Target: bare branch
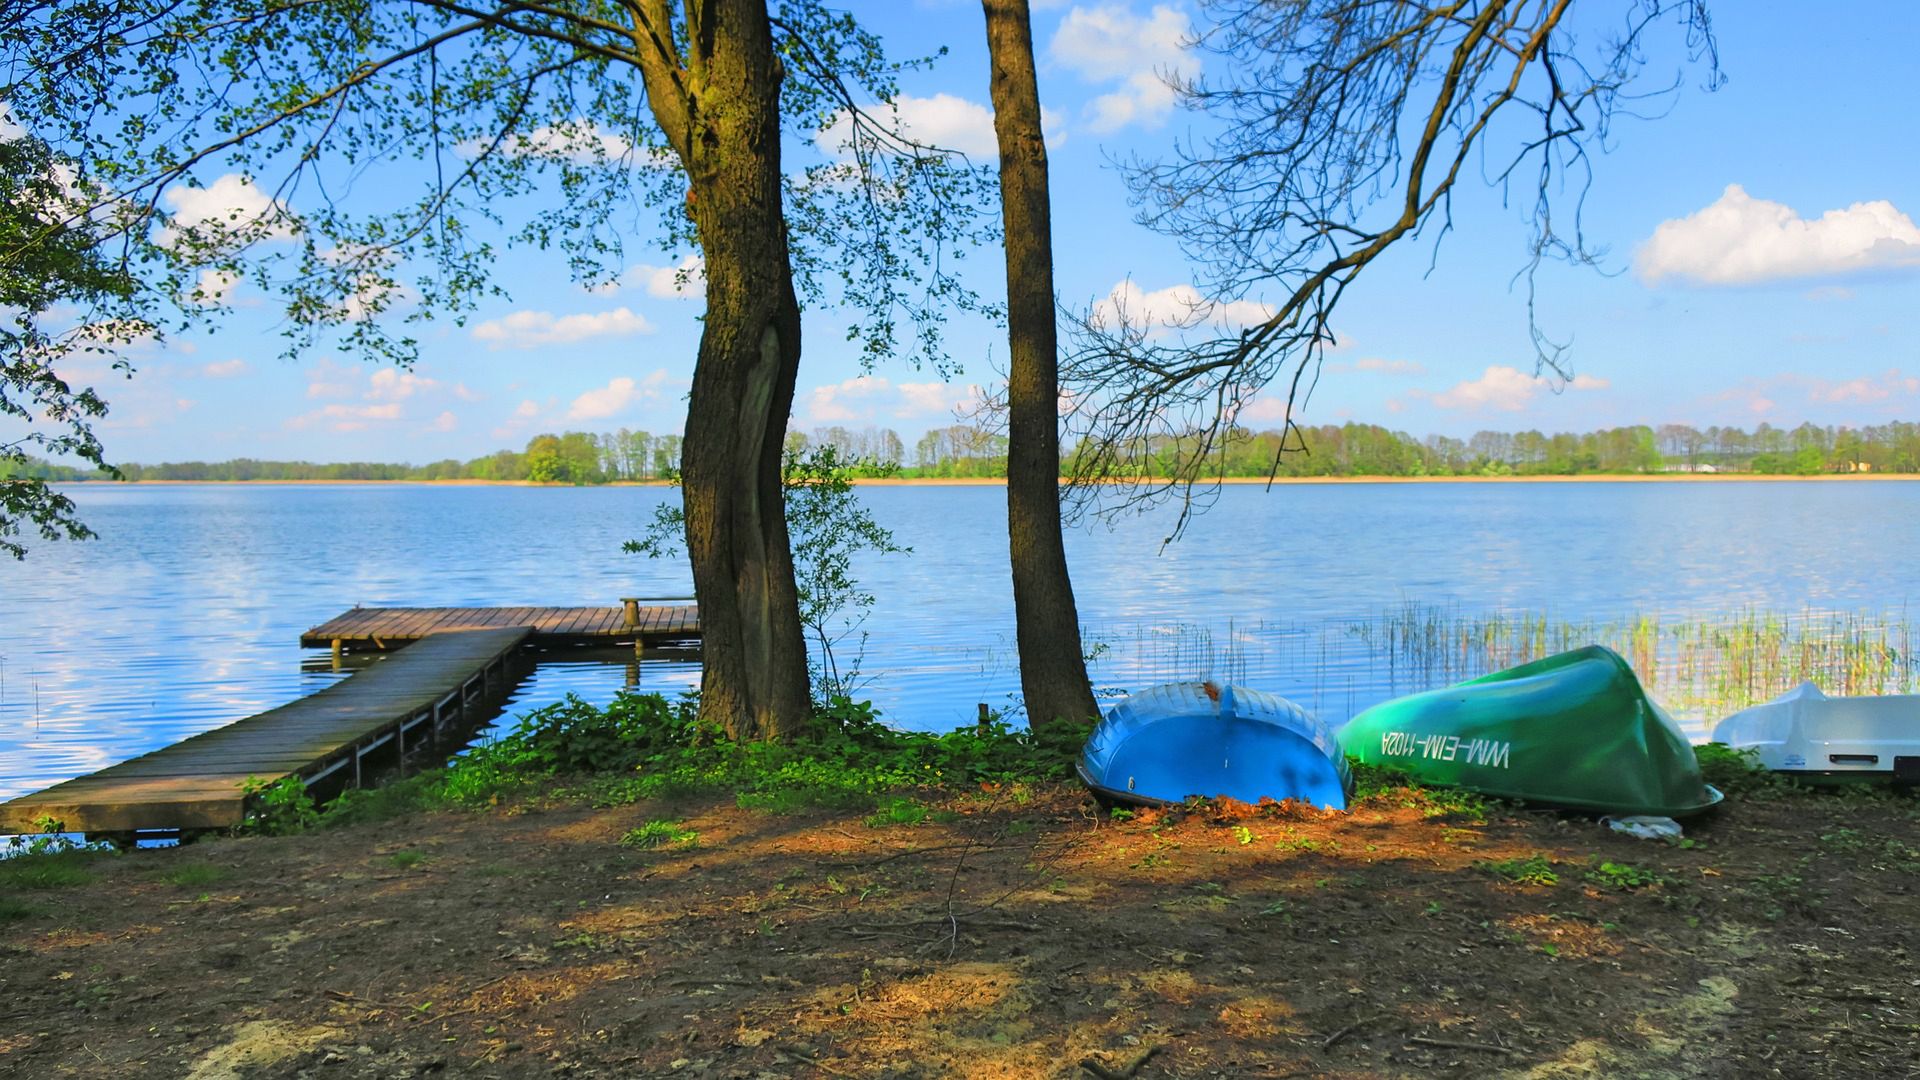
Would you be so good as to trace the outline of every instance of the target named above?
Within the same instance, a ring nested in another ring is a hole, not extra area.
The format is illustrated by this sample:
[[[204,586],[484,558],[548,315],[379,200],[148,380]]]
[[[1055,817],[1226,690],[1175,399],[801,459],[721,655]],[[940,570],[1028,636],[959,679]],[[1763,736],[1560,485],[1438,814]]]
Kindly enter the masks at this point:
[[[1179,239],[1206,272],[1206,293],[1224,303],[1277,289],[1282,297],[1259,323],[1208,333],[1211,309],[1172,328],[1107,300],[1074,317],[1061,380],[1073,404],[1065,425],[1077,444],[1068,465],[1076,509],[1114,514],[1172,499],[1180,503],[1176,537],[1224,473],[1226,449],[1247,437],[1237,418],[1267,386],[1284,377],[1287,389],[1282,433],[1294,433],[1334,336],[1330,321],[1348,287],[1381,255],[1438,220],[1435,243],[1451,229],[1450,204],[1465,161],[1486,150],[1495,118],[1517,109],[1540,116],[1538,133],[1520,142],[1489,182],[1504,186],[1524,161],[1539,164],[1527,276],[1528,309],[1541,367],[1565,374],[1564,347],[1547,339],[1532,319],[1531,273],[1549,256],[1587,264],[1595,258],[1579,233],[1578,206],[1593,178],[1588,156],[1643,64],[1642,39],[1662,21],[1679,21],[1695,57],[1712,58],[1713,41],[1702,0],[1627,0],[1627,30],[1588,67],[1561,31],[1571,0],[1470,0],[1427,4],[1340,0],[1213,0],[1204,6],[1216,17],[1195,47],[1227,60],[1217,82],[1198,77],[1173,83],[1184,104],[1224,122],[1205,145],[1185,144],[1169,161],[1133,161],[1126,171],[1143,223]],[[1571,237],[1555,232],[1552,192],[1570,167],[1580,176]]]

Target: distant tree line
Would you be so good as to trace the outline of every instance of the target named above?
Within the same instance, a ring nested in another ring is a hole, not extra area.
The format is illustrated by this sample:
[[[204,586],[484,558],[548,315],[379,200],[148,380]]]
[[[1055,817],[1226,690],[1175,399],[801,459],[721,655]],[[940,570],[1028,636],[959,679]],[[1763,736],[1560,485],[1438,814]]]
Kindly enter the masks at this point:
[[[1437,435],[1421,438],[1368,423],[1303,427],[1292,432],[1237,430],[1216,458],[1218,473],[1231,477],[1472,476],[1536,476],[1724,472],[1791,475],[1850,473],[1920,473],[1920,423],[1892,422],[1868,427],[1824,427],[1808,423],[1788,430],[1763,423],[1751,432],[1734,427],[1628,426],[1583,433],[1479,432],[1466,439]],[[246,460],[121,465],[127,480],[226,481],[268,480],[295,481],[471,480],[587,484],[677,479],[682,437],[622,429],[604,434],[577,432],[535,435],[521,451],[504,450],[467,461],[450,459],[423,465]],[[1007,438],[963,424],[930,430],[909,447],[893,429],[830,427],[788,433],[786,448],[795,453],[822,446],[832,447],[841,458],[897,467],[901,478],[1000,478],[1006,475]],[[29,459],[22,463],[0,462],[0,479],[18,477],[57,481],[105,479],[101,472]],[[1169,439],[1146,458],[1171,468],[1183,449]],[[1062,470],[1072,466],[1072,449]]]
[[[535,435],[521,451],[506,450],[465,461],[450,459],[419,465],[361,462],[321,463],[243,458],[217,462],[196,461],[120,466],[126,480],[195,481],[395,481],[470,480],[578,484],[677,479],[683,438],[676,434],[657,435],[623,428],[607,434],[575,432]],[[30,459],[11,471],[0,461],[0,480],[14,475],[57,481],[105,479],[104,473]]]

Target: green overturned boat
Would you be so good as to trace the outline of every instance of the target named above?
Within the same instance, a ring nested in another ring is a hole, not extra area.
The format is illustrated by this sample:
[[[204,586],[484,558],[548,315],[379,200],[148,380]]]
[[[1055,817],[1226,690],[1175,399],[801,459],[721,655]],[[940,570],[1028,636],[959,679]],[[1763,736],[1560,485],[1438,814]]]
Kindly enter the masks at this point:
[[[1665,711],[1647,697],[1629,665],[1609,648],[1589,646],[1436,690],[1390,701],[1364,711],[1337,732],[1344,749],[1363,762],[1405,770],[1421,781],[1535,804],[1620,815],[1687,816],[1718,804],[1722,793],[1703,782],[1693,747]]]

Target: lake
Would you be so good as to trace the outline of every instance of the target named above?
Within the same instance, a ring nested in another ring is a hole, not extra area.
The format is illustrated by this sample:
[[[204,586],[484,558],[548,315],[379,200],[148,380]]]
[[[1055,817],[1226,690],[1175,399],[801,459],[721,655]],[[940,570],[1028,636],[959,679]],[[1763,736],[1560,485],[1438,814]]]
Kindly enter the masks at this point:
[[[1158,682],[1209,677],[1275,690],[1338,723],[1371,703],[1484,669],[1488,657],[1383,651],[1382,638],[1421,620],[1479,632],[1482,618],[1527,610],[1578,624],[1656,615],[1675,623],[1773,611],[1804,623],[1866,615],[1904,646],[1920,580],[1914,549],[1920,482],[1326,484],[1229,487],[1182,539],[1161,549],[1172,516],[1164,512],[1074,528],[1067,546],[1102,697]],[[0,559],[0,798],[38,789],[308,694],[337,678],[324,652],[299,648],[298,633],[354,605],[613,605],[620,596],[682,596],[691,592],[684,566],[621,553],[671,489],[364,485],[77,485],[67,488],[101,539],[83,544],[36,544],[24,564]],[[856,574],[875,595],[862,662],[870,696],[899,727],[940,731],[972,720],[979,702],[1005,708],[1018,694],[1002,487],[899,486],[861,488],[862,498],[913,554],[860,561]],[[669,694],[698,685],[696,664],[617,651],[551,653],[512,694],[509,716],[574,694],[603,703],[629,681]],[[1716,717],[1675,709],[1696,736]],[[1910,679],[1913,658],[1900,648],[1892,665]],[[857,634],[839,649],[843,664],[858,648]]]

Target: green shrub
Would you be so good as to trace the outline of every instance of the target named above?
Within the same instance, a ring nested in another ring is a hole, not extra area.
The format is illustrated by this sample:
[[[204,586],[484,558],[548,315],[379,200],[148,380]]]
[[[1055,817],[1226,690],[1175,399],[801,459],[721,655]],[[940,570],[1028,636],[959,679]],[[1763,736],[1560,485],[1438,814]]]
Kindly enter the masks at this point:
[[[1543,853],[1536,853],[1530,857],[1499,860],[1481,860],[1473,864],[1476,868],[1502,879],[1516,884],[1550,886],[1557,884],[1558,876],[1552,868],[1552,861]]]
[[[567,777],[574,786],[560,789],[602,806],[730,789],[741,807],[785,814],[808,808],[875,809],[886,795],[918,789],[977,790],[981,785],[1010,786],[1016,802],[1032,798],[1024,785],[1071,780],[1073,760],[1090,729],[1090,724],[1055,723],[1036,733],[996,720],[943,734],[897,731],[885,725],[871,704],[840,698],[816,709],[805,727],[784,743],[737,743],[697,722],[697,699],[689,694],[673,701],[656,694],[622,693],[602,709],[574,696],[524,715],[510,731],[474,747],[445,766],[374,789],[348,791],[318,810],[298,779],[247,783],[250,807],[245,831],[269,835],[383,820],[424,809],[485,807]]]
[[[1370,804],[1381,807],[1418,808],[1429,818],[1453,816],[1483,822],[1500,804],[1500,800],[1455,788],[1424,785],[1413,773],[1391,765],[1371,764],[1349,754],[1347,760],[1354,783],[1352,805]]]
[[[1625,890],[1667,886],[1673,884],[1672,880],[1654,871],[1624,863],[1602,860],[1590,867],[1583,875],[1586,880],[1592,883]]]
[[[247,800],[247,809],[241,830],[249,833],[272,836],[285,835],[306,831],[319,823],[320,814],[303,781],[296,776],[287,776],[273,782],[250,776],[240,787]]]
[[[1694,747],[1703,781],[1729,795],[1748,795],[1768,793],[1789,793],[1798,787],[1789,778],[1762,766],[1753,750],[1735,750],[1722,743],[1707,743]]]
[[[876,829],[900,825],[908,826],[919,825],[928,818],[928,809],[910,799],[898,798],[889,800],[885,803],[873,814],[864,819],[864,823],[867,827]]]
[[[619,843],[625,846],[646,849],[651,849],[670,846],[693,846],[699,841],[697,832],[684,828],[683,823],[667,820],[651,820],[623,835]]]

